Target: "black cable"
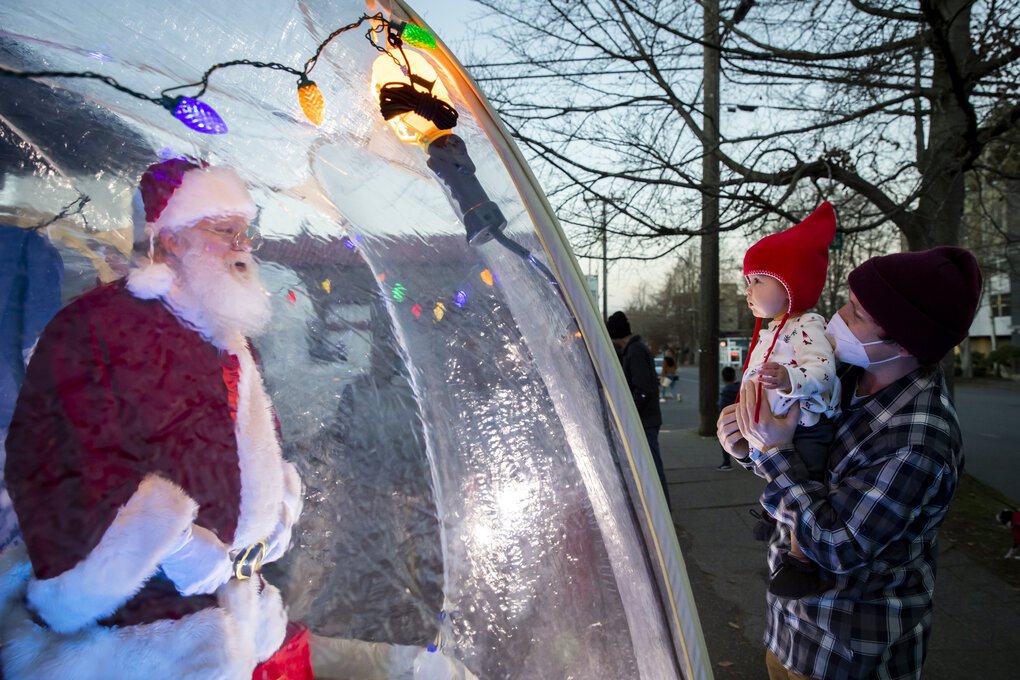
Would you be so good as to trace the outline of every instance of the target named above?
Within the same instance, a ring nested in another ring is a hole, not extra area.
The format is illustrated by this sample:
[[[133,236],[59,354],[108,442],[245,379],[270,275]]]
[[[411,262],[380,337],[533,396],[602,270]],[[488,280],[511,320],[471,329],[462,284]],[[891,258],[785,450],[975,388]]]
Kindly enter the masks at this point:
[[[418,90],[413,84],[407,83],[391,82],[383,85],[380,91],[380,111],[384,119],[389,120],[399,115],[411,112],[415,113],[432,122],[440,129],[445,130],[451,129],[457,124],[458,112],[448,103],[436,97],[431,92]],[[427,84],[431,88],[432,82]]]
[[[89,224],[83,213],[84,207],[92,200],[89,196],[78,191],[79,197],[63,208],[59,213],[48,220],[36,226],[30,227],[31,230],[36,231],[43,229],[53,224],[62,219],[76,215],[81,215],[87,232],[89,229]]]
[[[373,15],[363,15],[357,20],[345,26],[343,26],[335,30],[320,43],[313,56],[306,61],[303,72],[307,76],[315,67],[318,59],[325,48],[332,40],[343,33],[358,27],[367,20],[371,20],[380,22],[380,26],[370,26],[366,32],[365,37],[374,48],[383,53],[388,51],[384,48],[375,44],[372,35],[385,29],[390,25],[388,21],[384,19],[383,14],[380,12]]]
[[[199,87],[193,98],[200,98],[208,90],[210,76],[219,69],[235,66],[245,66],[283,71],[299,77],[307,76],[315,66],[325,47],[336,37],[359,26],[366,21],[378,21],[380,25],[370,27],[366,32],[365,36],[375,49],[383,53],[388,53],[398,65],[404,67],[385,47],[375,44],[372,38],[373,33],[389,30],[393,25],[383,17],[382,12],[374,15],[362,15],[358,20],[335,30],[320,43],[313,56],[306,61],[303,71],[279,62],[266,62],[243,59],[214,64],[206,70],[199,81],[167,88],[161,91],[160,96],[155,97],[135,91],[121,84],[115,79],[109,76],[89,71],[17,71],[0,66],[0,75],[24,79],[45,78],[80,78],[97,80],[127,95],[167,108],[173,99],[167,93],[191,87]],[[409,63],[405,68],[410,75]]]
[[[501,229],[492,230],[493,239],[515,254],[519,256],[538,270],[565,302],[566,300],[558,281],[549,269],[528,250],[523,246],[505,235]]]
[[[233,66],[250,66],[256,68],[267,68],[267,69],[284,71],[300,77],[304,74],[295,68],[276,62],[263,62],[244,59],[231,61],[214,64],[205,72],[200,80],[196,82],[167,88],[161,91],[161,94],[165,96],[168,92],[181,89],[200,86],[199,91],[193,95],[195,99],[199,98],[205,93],[208,87],[208,81],[213,72],[220,69]]]
[[[158,97],[152,97],[132,90],[122,85],[111,77],[89,71],[82,72],[64,71],[16,71],[0,66],[0,75],[8,76],[25,79],[56,77],[65,78],[81,78],[98,80],[124,93],[139,99],[162,105],[162,99]]]

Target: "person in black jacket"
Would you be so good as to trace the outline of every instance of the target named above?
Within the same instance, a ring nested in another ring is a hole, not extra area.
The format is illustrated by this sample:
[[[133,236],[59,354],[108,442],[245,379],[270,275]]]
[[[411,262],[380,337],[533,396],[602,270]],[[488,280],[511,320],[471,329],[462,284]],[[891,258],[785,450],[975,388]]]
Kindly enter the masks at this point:
[[[724,384],[721,386],[718,401],[718,407],[721,412],[725,407],[735,403],[739,393],[740,385],[736,380],[736,370],[731,366],[727,366],[722,369],[721,376]],[[722,451],[722,463],[717,469],[721,471],[728,471],[732,470],[731,457],[724,448],[720,447]]]
[[[606,321],[608,333],[616,346],[624,373],[644,429],[667,504],[672,509],[658,442],[659,429],[663,423],[658,398],[659,379],[651,352],[639,335],[632,334],[628,318],[622,311],[616,311]]]

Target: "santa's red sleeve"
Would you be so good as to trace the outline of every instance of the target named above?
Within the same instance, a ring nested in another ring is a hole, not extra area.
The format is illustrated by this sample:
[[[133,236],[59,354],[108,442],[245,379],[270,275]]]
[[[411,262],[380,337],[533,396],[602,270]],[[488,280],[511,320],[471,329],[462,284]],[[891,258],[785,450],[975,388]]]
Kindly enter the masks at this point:
[[[110,331],[99,302],[103,291],[79,299],[60,312],[44,331],[29,365],[8,434],[5,476],[36,577],[29,587],[29,601],[46,623],[59,632],[74,630],[109,615],[134,594],[158,568],[161,559],[179,546],[196,514],[197,506],[178,486],[154,474],[148,453],[124,446],[116,370],[123,360],[104,338]]]

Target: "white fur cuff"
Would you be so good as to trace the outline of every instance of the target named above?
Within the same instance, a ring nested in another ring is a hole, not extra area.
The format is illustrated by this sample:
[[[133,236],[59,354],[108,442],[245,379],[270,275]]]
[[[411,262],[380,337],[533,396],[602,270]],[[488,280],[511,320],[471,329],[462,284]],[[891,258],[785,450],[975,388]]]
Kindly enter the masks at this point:
[[[157,476],[149,475],[143,480],[127,503],[120,509],[98,544],[88,556],[71,569],[53,578],[31,581],[28,587],[28,601],[43,620],[54,630],[61,633],[73,632],[113,613],[124,603],[137,593],[167,555],[178,549],[185,538],[198,509],[197,504],[178,486]]]

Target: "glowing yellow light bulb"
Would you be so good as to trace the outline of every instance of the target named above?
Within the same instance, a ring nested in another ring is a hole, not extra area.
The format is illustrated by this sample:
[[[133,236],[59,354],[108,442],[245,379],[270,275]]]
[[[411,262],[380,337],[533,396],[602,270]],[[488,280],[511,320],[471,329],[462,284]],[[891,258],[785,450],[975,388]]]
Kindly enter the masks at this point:
[[[445,304],[442,302],[437,302],[433,310],[433,314],[436,321],[441,321],[445,315]]]
[[[309,120],[317,126],[321,125],[324,119],[324,99],[317,85],[303,74],[298,82],[298,94],[299,102],[303,112]]]
[[[482,280],[485,284],[489,286],[493,286],[494,282],[494,277],[490,270],[486,269],[481,272],[480,276]]]
[[[387,121],[401,141],[426,147],[437,138],[450,134],[450,129],[439,129],[435,123],[412,111],[395,116]],[[433,66],[419,53],[406,49],[404,53],[416,78],[413,87],[420,92],[429,92],[428,88],[417,81],[421,80],[432,84],[431,95],[453,107],[449,92]],[[409,84],[408,77],[391,55],[387,53],[379,56],[373,63],[371,89],[377,100],[384,86],[391,83]]]

